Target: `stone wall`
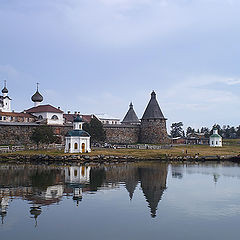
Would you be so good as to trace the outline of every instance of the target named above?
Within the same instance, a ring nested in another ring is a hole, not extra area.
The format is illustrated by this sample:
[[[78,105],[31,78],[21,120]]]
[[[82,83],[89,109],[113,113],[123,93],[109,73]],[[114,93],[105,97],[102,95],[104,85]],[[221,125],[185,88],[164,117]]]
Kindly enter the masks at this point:
[[[3,124],[5,125],[0,124],[0,145],[22,145],[33,144],[30,139],[31,136],[33,131],[37,126],[38,125],[32,124],[27,125],[15,124],[17,125],[11,124]],[[68,131],[72,129],[72,127],[66,126],[51,126],[53,129],[55,134],[59,136],[61,138],[62,142],[64,141],[64,137],[67,132]]]
[[[132,144],[137,143],[139,142],[140,126],[138,125],[104,125],[104,129],[106,134],[106,142],[114,144]]]
[[[170,143],[170,140],[167,133],[166,126],[166,120],[164,119],[155,119],[153,120],[142,120],[141,124],[140,141],[141,143],[158,144],[166,144]]]

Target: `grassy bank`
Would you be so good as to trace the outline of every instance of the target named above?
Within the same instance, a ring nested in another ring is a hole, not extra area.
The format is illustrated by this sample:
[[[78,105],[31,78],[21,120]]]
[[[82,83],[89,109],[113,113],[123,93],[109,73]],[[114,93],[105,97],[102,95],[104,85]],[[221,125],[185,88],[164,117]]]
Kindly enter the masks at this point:
[[[152,158],[156,158],[167,155],[175,157],[176,156],[195,156],[196,154],[200,156],[222,156],[233,155],[235,156],[240,154],[240,139],[236,140],[228,140],[224,141],[224,146],[221,148],[213,148],[208,146],[202,145],[197,145],[179,146],[173,147],[170,149],[150,150],[128,149],[98,149],[94,150],[90,153],[84,155],[96,156],[94,155],[117,156],[130,156],[138,158],[143,158],[147,159]],[[57,156],[70,155],[63,152],[64,151],[52,150],[30,150],[28,151],[23,151],[11,153],[4,153],[0,154],[0,155],[17,155],[15,154],[22,155],[35,155],[44,154],[53,156]]]

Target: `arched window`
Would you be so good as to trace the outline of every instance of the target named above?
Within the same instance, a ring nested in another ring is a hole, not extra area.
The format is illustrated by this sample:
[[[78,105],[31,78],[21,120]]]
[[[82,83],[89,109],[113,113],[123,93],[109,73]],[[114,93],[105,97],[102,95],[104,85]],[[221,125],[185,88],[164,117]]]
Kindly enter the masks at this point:
[[[42,114],[41,116],[40,114],[38,117],[38,120],[42,120],[43,118]]]
[[[74,145],[74,149],[77,150],[78,148],[78,144],[76,142]]]
[[[85,143],[82,143],[82,153],[85,153]]]
[[[53,115],[51,119],[54,120],[58,120],[59,119],[57,115]]]

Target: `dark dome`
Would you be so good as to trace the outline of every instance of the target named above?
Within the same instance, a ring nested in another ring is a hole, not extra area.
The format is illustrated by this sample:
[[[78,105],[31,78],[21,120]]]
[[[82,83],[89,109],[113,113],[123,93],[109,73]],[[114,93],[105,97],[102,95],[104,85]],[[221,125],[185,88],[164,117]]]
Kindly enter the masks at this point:
[[[2,90],[2,93],[8,93],[8,90],[5,86]]]
[[[81,119],[80,115],[76,115],[78,116],[72,121],[75,122],[83,122],[82,117]]]
[[[43,101],[43,97],[38,91],[31,97],[33,98],[31,98],[33,102],[42,102]]]
[[[81,130],[73,130],[69,131],[66,135],[66,137],[76,136],[85,137],[90,137],[89,133],[85,132],[87,131]]]

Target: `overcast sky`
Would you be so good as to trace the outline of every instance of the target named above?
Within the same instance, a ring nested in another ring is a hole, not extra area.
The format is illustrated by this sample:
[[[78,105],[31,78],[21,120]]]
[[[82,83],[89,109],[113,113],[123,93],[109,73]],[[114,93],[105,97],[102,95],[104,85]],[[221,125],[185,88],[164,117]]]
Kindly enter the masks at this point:
[[[240,6],[240,0],[33,0],[0,0],[0,79],[2,87],[5,78],[8,82],[9,95],[13,99],[12,108],[18,112],[28,108],[33,105],[30,99],[36,89],[36,82],[40,82],[40,91],[44,97],[44,103],[59,106],[65,111],[79,111],[83,113],[105,113],[122,119],[127,111],[131,100],[140,119],[149,100],[151,91],[155,89],[161,109],[168,120],[168,126],[174,122],[183,121],[185,127],[190,126],[195,127],[206,126],[211,127],[214,123],[235,125],[239,125],[240,111]]]

